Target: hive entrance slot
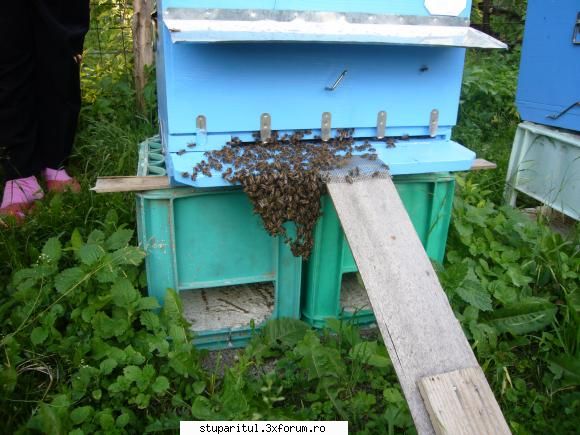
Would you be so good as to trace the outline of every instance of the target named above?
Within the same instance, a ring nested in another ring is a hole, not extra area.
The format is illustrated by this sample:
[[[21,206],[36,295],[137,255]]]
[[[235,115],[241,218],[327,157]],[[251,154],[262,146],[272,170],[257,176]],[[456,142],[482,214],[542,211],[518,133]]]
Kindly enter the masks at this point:
[[[340,299],[340,305],[342,310],[348,313],[353,313],[371,310],[371,305],[366,291],[364,287],[357,277],[357,273],[345,273],[342,277]]]
[[[274,285],[270,282],[259,283],[181,291],[180,295],[183,305],[184,316],[192,325],[191,329],[195,332],[214,331],[229,329],[248,328],[252,321],[257,326],[270,318],[273,313],[275,300],[274,295]]]

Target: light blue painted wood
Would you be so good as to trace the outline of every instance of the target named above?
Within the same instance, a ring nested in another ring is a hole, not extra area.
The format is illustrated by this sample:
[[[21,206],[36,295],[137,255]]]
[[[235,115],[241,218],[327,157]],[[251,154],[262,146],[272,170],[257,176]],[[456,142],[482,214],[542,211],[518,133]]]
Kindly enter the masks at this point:
[[[256,9],[299,10],[318,11],[353,12],[380,13],[387,14],[428,16],[430,15],[424,5],[424,0],[164,0],[164,7],[197,8]],[[460,16],[469,17],[471,6],[471,0],[468,0],[466,8]]]
[[[388,164],[392,175],[398,175],[469,170],[475,158],[475,153],[453,141],[445,139],[423,139],[423,140],[398,141],[395,148],[387,148],[384,142],[371,142],[377,150],[379,159]],[[204,152],[195,151],[179,155],[174,153],[167,155],[167,160],[174,170],[168,173],[174,174],[171,181],[177,185],[188,185],[200,188],[205,188],[229,186],[231,185],[223,179],[219,173],[213,173],[212,177],[207,177],[200,173],[194,183],[191,179],[190,175],[193,167],[204,159]]]
[[[331,44],[171,44],[165,41],[165,56],[170,63],[166,76],[168,116],[164,121],[170,135],[194,133],[196,115],[206,115],[208,132],[238,132],[259,130],[259,117],[263,112],[271,113],[273,130],[320,128],[321,113],[332,112],[332,126],[336,128],[353,128],[376,127],[377,112],[385,109],[389,115],[388,124],[393,127],[400,126],[412,127],[427,126],[431,109],[440,109],[440,126],[453,126],[456,122],[465,50],[460,48],[405,47],[372,45],[366,46]],[[324,87],[331,85],[345,69],[348,73],[335,91],[329,92]]]
[[[573,29],[580,11],[580,0],[529,0],[522,53],[517,96],[517,103],[522,119],[542,124],[573,130],[580,131],[580,106],[577,106],[556,120],[548,118],[549,115],[557,114],[575,102],[580,102],[580,44],[572,44]],[[577,39],[580,41],[580,32]]]

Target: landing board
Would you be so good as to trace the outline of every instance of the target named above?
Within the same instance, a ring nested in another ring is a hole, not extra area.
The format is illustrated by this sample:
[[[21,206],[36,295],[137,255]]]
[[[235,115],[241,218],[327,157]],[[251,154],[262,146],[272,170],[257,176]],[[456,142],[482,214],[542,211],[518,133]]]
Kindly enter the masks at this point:
[[[460,325],[456,319],[429,259],[422,246],[391,179],[369,179],[351,184],[337,182],[328,184],[328,188],[366,289],[380,330],[407,400],[419,434],[433,434],[434,430],[417,385],[418,381],[424,377],[479,366]]]
[[[397,142],[395,147],[389,149],[384,142],[369,141],[375,147],[379,159],[388,164],[392,175],[399,175],[444,172],[464,171],[470,169],[475,158],[475,153],[459,144],[451,140],[435,138],[437,139],[419,139]],[[183,184],[201,188],[227,186],[231,185],[218,173],[213,171],[211,178],[199,173],[195,182],[191,180],[190,175],[193,167],[198,163],[206,158],[203,152],[197,151],[190,151],[182,154],[174,153],[168,153],[166,160],[168,171],[172,179],[172,183],[178,185]]]

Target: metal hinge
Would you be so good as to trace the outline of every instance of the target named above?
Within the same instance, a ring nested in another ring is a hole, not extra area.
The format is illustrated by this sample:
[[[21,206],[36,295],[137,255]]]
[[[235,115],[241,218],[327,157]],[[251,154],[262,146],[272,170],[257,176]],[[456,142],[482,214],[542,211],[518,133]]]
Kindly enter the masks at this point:
[[[206,145],[207,143],[207,121],[205,116],[203,115],[199,115],[196,119],[196,142],[199,144]]]
[[[265,143],[269,141],[271,137],[271,117],[269,113],[263,113],[260,118],[260,137],[262,142]]]
[[[431,137],[435,137],[437,133],[439,121],[439,112],[436,108],[431,111],[430,117],[429,128],[429,136]]]
[[[377,139],[381,139],[385,137],[386,133],[387,112],[385,111],[379,111],[377,117],[377,128],[376,137]]]
[[[322,114],[321,127],[321,137],[322,141],[327,141],[330,139],[331,135],[331,113],[329,112],[325,112]]]

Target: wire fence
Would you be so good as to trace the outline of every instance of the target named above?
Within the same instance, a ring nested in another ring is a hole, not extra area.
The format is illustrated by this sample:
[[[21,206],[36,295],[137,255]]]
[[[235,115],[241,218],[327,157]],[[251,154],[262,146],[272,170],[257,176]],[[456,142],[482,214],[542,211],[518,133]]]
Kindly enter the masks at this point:
[[[85,67],[94,70],[123,70],[127,72],[131,70],[132,54],[132,22],[133,8],[131,0],[91,0],[91,25],[85,41]]]

